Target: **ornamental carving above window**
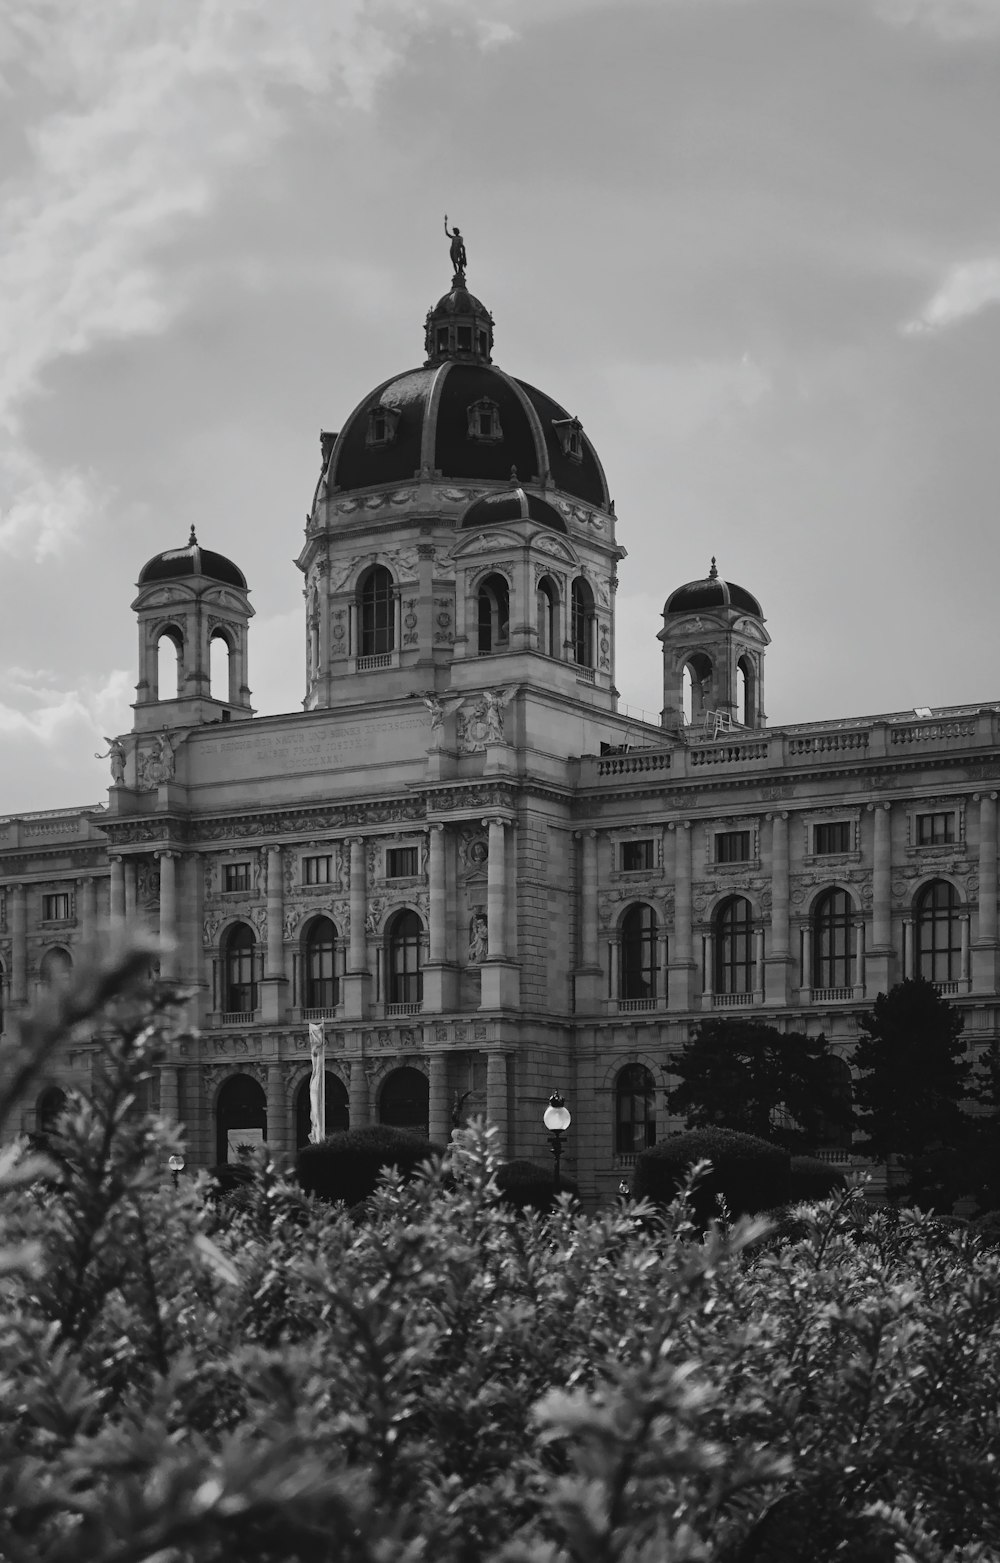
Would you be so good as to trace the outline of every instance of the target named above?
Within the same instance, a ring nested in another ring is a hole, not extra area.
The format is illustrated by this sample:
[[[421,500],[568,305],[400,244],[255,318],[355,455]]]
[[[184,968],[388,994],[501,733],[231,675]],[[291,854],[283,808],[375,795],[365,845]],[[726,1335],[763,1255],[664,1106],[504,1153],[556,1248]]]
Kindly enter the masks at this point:
[[[497,443],[503,438],[498,405],[489,398],[482,398],[469,406],[467,410],[468,422],[467,434],[469,439],[478,443]]]

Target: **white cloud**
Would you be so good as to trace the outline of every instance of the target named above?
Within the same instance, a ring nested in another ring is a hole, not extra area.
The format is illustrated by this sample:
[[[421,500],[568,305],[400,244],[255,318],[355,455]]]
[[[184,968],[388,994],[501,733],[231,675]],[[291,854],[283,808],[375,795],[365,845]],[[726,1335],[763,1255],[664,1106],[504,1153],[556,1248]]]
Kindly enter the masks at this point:
[[[973,41],[1000,36],[1000,0],[878,0],[877,12],[883,20],[897,26],[918,26],[948,41],[960,42]]]
[[[292,0],[218,0],[189,7],[172,0],[92,0],[85,6],[67,6],[64,0],[9,0],[0,23],[0,90],[17,93],[27,155],[0,185],[0,541],[0,553],[21,547],[30,535],[40,556],[82,529],[95,508],[94,483],[86,474],[43,474],[23,436],[23,410],[54,362],[111,339],[161,332],[185,302],[157,265],[158,253],[212,206],[233,169],[261,161],[286,128],[290,92],[303,94],[329,111],[369,108],[377,85],[398,62],[412,36],[442,11],[450,13],[486,47],[506,40],[510,29],[500,20],[479,21],[449,0],[412,7],[407,0]]]
[[[127,670],[115,670],[100,682],[90,681],[77,688],[60,688],[52,674],[45,670],[33,672],[11,667],[3,676],[4,701],[0,701],[0,731],[6,743],[16,739],[28,740],[47,749],[57,748],[82,725],[98,739],[106,732],[115,733],[127,725],[129,705],[135,691]]]
[[[986,258],[975,261],[958,263],[950,268],[934,293],[915,317],[902,326],[905,335],[914,335],[937,331],[971,316],[993,304],[1000,303],[1000,258]]]

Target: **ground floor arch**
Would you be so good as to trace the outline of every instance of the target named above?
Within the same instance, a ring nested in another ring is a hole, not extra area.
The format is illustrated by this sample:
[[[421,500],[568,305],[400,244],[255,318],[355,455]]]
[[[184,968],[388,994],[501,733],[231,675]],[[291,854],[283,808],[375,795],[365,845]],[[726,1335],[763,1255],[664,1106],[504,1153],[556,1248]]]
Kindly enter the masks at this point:
[[[216,1162],[220,1164],[239,1159],[237,1148],[239,1144],[255,1145],[267,1140],[267,1106],[265,1093],[261,1085],[249,1074],[237,1074],[226,1080],[221,1086],[216,1105]],[[239,1139],[241,1131],[247,1131],[244,1140]]]

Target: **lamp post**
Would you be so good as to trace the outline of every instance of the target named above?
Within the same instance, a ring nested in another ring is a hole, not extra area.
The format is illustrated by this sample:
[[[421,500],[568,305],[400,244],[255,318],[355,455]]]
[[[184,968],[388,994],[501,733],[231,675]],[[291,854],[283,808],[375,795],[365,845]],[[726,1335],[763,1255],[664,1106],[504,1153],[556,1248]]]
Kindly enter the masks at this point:
[[[554,1191],[557,1195],[560,1190],[560,1164],[563,1147],[563,1138],[571,1122],[571,1115],[559,1091],[552,1094],[543,1115],[543,1121],[549,1133],[548,1142],[554,1158]]]
[[[167,1164],[172,1176],[173,1184],[175,1190],[178,1188],[179,1176],[186,1164],[183,1156],[174,1152],[168,1159]]]

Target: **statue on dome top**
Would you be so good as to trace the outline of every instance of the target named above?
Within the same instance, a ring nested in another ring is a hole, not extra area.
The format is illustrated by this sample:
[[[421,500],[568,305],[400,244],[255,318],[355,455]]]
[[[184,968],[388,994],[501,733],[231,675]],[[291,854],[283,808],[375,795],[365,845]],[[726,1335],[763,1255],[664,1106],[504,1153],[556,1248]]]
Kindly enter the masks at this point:
[[[465,241],[457,224],[453,230],[448,230],[448,217],[445,213],[444,222],[445,233],[451,240],[450,254],[456,281],[460,280],[464,281],[467,259]]]

